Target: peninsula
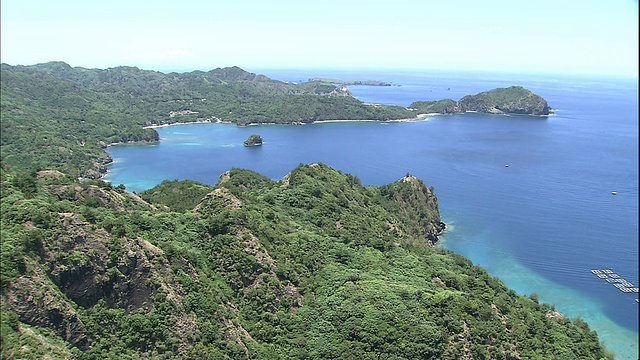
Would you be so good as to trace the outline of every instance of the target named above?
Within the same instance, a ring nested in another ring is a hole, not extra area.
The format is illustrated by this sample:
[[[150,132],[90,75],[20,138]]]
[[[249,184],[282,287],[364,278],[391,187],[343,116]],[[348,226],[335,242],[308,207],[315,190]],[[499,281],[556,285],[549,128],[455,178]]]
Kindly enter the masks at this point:
[[[358,85],[379,86],[392,86],[392,83],[378,80],[345,80],[333,78],[311,78],[308,82],[326,82],[337,85]]]
[[[506,88],[499,88],[479,93],[475,95],[468,95],[457,101],[450,99],[446,99],[434,101],[415,101],[409,107],[421,113],[453,114],[471,112],[502,114],[540,115],[545,116],[550,114],[552,110],[545,99],[520,86],[513,86]]]

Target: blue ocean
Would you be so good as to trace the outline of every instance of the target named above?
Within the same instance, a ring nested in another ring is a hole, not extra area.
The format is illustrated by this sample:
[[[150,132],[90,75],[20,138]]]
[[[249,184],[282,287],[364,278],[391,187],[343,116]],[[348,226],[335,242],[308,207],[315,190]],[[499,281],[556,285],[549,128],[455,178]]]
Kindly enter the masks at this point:
[[[401,122],[335,122],[306,125],[266,125],[242,127],[226,124],[191,124],[157,128],[162,140],[157,144],[112,146],[108,150],[114,160],[105,179],[133,191],[148,189],[166,179],[191,179],[214,185],[220,174],[233,167],[247,168],[278,180],[300,163],[322,162],[342,171],[357,175],[364,184],[379,185],[390,183],[409,173],[435,187],[442,218],[449,226],[439,245],[468,257],[521,294],[537,294],[540,301],[555,304],[555,308],[571,318],[580,317],[587,321],[618,359],[638,359],[638,293],[624,293],[590,271],[608,269],[638,287],[638,79],[536,74],[451,72],[392,70],[333,70],[319,69],[291,70],[247,69],[283,81],[304,81],[312,77],[387,81],[393,86],[349,86],[349,92],[364,102],[407,106],[414,100],[454,99],[499,87],[521,85],[545,98],[555,113],[548,117],[466,114],[429,117],[423,121]],[[246,148],[241,144],[251,133],[259,133],[266,143],[261,147]]]

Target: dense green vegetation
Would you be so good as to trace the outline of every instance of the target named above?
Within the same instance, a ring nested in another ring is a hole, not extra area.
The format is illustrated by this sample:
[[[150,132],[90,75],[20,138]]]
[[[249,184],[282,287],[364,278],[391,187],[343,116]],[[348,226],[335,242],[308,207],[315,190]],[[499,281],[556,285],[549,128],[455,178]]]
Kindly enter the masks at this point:
[[[213,187],[189,180],[168,180],[138,195],[99,180],[86,179],[99,176],[109,159],[103,148],[110,143],[159,140],[155,131],[144,126],[183,121],[300,122],[328,119],[387,119],[413,116],[417,111],[396,107],[363,104],[329,83],[311,82],[290,85],[233,68],[183,74],[165,74],[125,67],[103,70],[72,68],[62,62],[26,67],[2,66],[0,194],[1,358],[98,359],[195,359],[417,359],[421,358],[594,359],[609,357],[585,321],[566,319],[547,304],[539,304],[535,295],[521,296],[461,256],[433,247],[443,229],[434,189],[410,175],[385,186],[364,186],[357,177],[320,164],[301,165],[278,182],[244,169],[229,169]]]
[[[451,99],[443,99],[445,100],[429,101],[418,101],[411,103],[410,107],[415,109],[419,112],[429,114],[433,113],[442,114],[451,114],[457,112],[457,102]]]
[[[181,181],[175,180],[165,180],[153,188],[139,193],[140,197],[146,201],[157,206],[165,206],[173,211],[182,212],[193,209],[207,194],[213,190],[213,187],[191,180],[185,180]]]
[[[141,195],[152,204],[123,189],[96,181],[80,183],[56,171],[19,173],[2,166],[2,353],[5,358],[73,357],[81,359],[163,358],[278,359],[374,358],[405,359],[428,358],[600,359],[606,356],[595,334],[582,320],[570,321],[553,312],[553,307],[515,293],[461,256],[430,246],[441,226],[435,195],[421,180],[409,176],[382,187],[363,186],[358,178],[319,164],[301,165],[278,182],[247,170],[230,169],[213,188],[191,181],[166,181]]]
[[[472,112],[503,114],[550,115],[551,109],[545,99],[520,86],[512,86],[507,88],[498,88],[480,93],[475,95],[468,95],[464,97],[457,102],[451,99],[447,99],[436,101],[417,101],[412,103],[409,107],[423,113],[435,113],[446,114]]]
[[[384,120],[415,117],[415,113],[401,106],[367,105],[352,97],[348,92],[329,83],[317,81],[294,84],[272,80],[264,76],[249,73],[237,67],[218,69],[207,72],[173,73],[167,74],[130,67],[120,67],[103,70],[95,69],[73,68],[61,61],[31,66],[19,66],[1,65],[1,131],[2,161],[16,168],[57,169],[75,177],[97,178],[105,171],[110,159],[104,148],[111,143],[158,141],[158,134],[145,126],[196,121],[223,121],[245,125],[251,123],[306,123],[325,120],[358,119]]]
[[[163,73],[130,67],[118,67],[104,70],[98,69],[73,68],[61,61],[31,66],[12,66],[1,63],[0,143],[2,147],[1,161],[17,169],[57,169],[73,177],[97,179],[106,172],[106,165],[112,160],[104,150],[109,144],[118,143],[159,141],[158,133],[149,126],[187,122],[212,122],[221,121],[245,125],[253,123],[305,123],[327,120],[387,120],[413,118],[419,113],[450,113],[472,111],[501,113],[548,114],[550,109],[545,100],[520,86],[493,90],[464,98],[457,102],[450,100],[414,102],[410,108],[375,104],[366,104],[356,99],[344,88],[319,80],[295,84],[272,80],[262,75],[253,74],[236,67],[184,73]]]
[[[513,86],[506,88],[498,88],[480,93],[475,95],[468,95],[462,98],[458,103],[460,107],[461,111],[473,111],[493,113],[525,114],[536,115],[549,115],[551,109],[547,103],[543,98],[520,86]]]

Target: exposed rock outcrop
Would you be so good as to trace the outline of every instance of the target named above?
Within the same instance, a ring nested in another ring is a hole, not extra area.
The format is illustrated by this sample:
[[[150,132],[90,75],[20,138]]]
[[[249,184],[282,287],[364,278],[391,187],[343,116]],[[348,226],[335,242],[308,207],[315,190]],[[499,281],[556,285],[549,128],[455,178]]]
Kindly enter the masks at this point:
[[[21,322],[31,325],[51,328],[63,339],[82,350],[88,350],[90,343],[88,333],[78,314],[73,308],[46,278],[45,274],[37,269],[29,276],[23,276],[9,283],[7,289],[3,294],[2,301],[6,307],[16,313]]]

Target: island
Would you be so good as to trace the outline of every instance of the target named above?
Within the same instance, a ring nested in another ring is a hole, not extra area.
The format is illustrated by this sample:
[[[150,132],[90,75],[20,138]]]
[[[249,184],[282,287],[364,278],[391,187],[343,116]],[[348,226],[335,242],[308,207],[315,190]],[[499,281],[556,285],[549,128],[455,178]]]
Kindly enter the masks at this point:
[[[322,82],[329,83],[337,85],[358,85],[379,86],[392,86],[392,83],[378,80],[345,80],[334,78],[311,78],[308,82]]]
[[[468,95],[457,101],[450,99],[446,99],[434,101],[417,101],[412,103],[409,107],[422,113],[451,114],[471,112],[501,114],[513,114],[546,116],[551,114],[551,108],[545,99],[520,86],[512,86],[507,88],[498,88],[473,95]]]
[[[263,140],[260,135],[256,134],[252,134],[245,140],[243,144],[248,147],[256,146],[260,146],[263,144]]]

